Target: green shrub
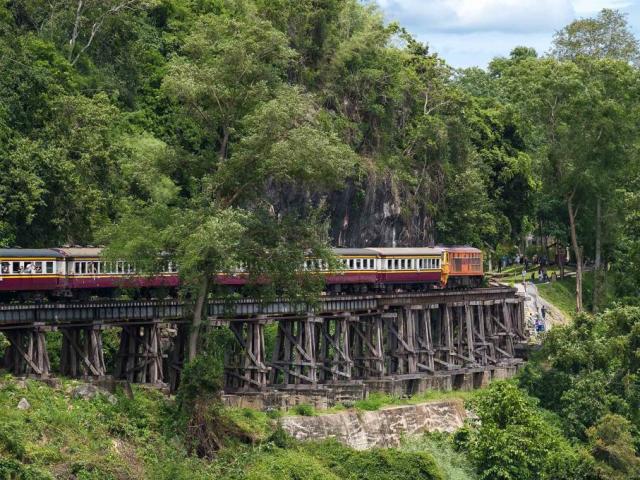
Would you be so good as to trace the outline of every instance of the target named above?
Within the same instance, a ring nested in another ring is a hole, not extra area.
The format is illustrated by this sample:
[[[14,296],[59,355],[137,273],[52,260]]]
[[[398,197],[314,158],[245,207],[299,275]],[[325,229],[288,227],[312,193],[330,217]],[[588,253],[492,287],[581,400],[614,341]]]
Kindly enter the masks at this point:
[[[378,410],[383,406],[395,404],[399,402],[399,399],[385,393],[376,392],[372,392],[365,399],[356,401],[355,406],[357,409],[370,411],[374,411]]]
[[[363,451],[354,450],[343,445],[334,440],[306,443],[301,447],[304,451],[312,453],[340,479],[349,480],[385,480],[392,479],[405,480],[438,480],[444,478],[432,455],[425,451],[417,451],[411,452],[394,449],[383,449],[375,448]]]
[[[312,416],[316,415],[315,409],[312,405],[308,404],[299,404],[295,406],[291,410],[294,414],[298,415],[305,416]]]

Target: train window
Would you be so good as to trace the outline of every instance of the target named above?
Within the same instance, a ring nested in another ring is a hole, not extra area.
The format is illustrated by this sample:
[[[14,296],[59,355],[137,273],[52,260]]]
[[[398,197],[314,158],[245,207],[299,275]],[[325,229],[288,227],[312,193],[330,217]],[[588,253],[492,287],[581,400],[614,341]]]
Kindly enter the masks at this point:
[[[353,259],[349,259],[348,262],[348,267],[351,271],[353,269],[354,265],[354,261]]]
[[[357,270],[361,270],[362,268],[362,263],[361,259],[356,259],[355,262],[355,267]]]
[[[375,260],[373,259],[369,259],[369,265],[370,269],[375,269]]]
[[[45,265],[46,272],[47,274],[51,274],[54,273],[54,262],[48,261]]]
[[[39,262],[34,262],[34,273],[38,273],[38,274],[42,273],[42,262],[38,261]]]
[[[9,262],[1,262],[0,267],[0,273],[3,274],[9,274],[10,272],[10,266]]]
[[[116,273],[120,274],[124,273],[124,262],[120,261],[119,261],[117,262],[116,263]]]
[[[14,274],[17,273],[22,273],[22,262],[12,262],[12,271]]]
[[[434,262],[434,268],[440,268],[440,259],[435,259]]]
[[[400,269],[404,270],[406,265],[406,261],[405,259],[401,259],[400,262]]]

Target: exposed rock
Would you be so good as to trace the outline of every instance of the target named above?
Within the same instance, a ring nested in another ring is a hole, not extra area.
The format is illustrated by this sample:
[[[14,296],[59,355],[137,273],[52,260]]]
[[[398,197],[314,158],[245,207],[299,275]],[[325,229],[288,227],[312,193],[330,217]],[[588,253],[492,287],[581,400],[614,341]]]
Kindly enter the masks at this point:
[[[91,384],[81,384],[73,389],[71,393],[72,397],[76,399],[82,399],[89,400],[101,395],[105,396],[108,401],[113,404],[116,404],[118,400],[116,396],[111,394],[107,391],[96,386]]]
[[[81,384],[73,389],[71,393],[72,397],[76,399],[80,398],[85,399],[91,399],[95,397],[100,393],[98,387],[90,384]]]
[[[26,410],[31,408],[31,406],[27,399],[23,397],[19,402],[17,406],[18,409],[21,410]]]
[[[315,440],[333,438],[355,449],[361,450],[374,447],[391,447],[399,445],[402,437],[425,432],[453,432],[463,425],[466,415],[462,402],[457,400],[438,401],[412,405],[388,407],[377,411],[358,412],[350,411],[313,417],[297,416],[283,417],[282,428],[293,437],[299,440]]]

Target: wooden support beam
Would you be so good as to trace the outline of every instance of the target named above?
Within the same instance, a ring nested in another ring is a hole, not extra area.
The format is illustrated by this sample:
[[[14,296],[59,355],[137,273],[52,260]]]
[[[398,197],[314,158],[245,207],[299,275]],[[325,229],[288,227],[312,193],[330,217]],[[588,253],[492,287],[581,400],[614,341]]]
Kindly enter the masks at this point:
[[[164,370],[162,366],[163,358],[161,347],[159,329],[159,322],[141,325],[124,325],[121,330],[119,351],[116,363],[115,377],[131,382],[156,384],[164,381]]]
[[[5,335],[10,344],[5,353],[5,367],[15,375],[36,375],[43,378],[49,377],[50,371],[50,364],[46,344],[45,329],[44,325],[40,323],[36,323],[30,328],[5,331]]]

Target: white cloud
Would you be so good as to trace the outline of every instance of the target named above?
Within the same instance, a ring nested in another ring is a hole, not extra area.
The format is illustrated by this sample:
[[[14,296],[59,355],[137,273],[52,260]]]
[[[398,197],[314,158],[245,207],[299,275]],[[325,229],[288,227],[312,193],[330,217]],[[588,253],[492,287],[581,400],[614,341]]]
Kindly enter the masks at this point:
[[[474,32],[454,35],[444,33],[440,33],[424,35],[417,35],[418,39],[429,44],[431,50],[436,52],[449,63],[456,67],[464,67],[475,66],[486,67],[491,60],[498,56],[507,56],[512,49],[517,46],[526,46],[535,48],[540,55],[546,53],[550,46],[550,35],[546,33],[535,33],[529,34],[524,37],[520,33],[508,32]]]
[[[570,0],[380,0],[379,4],[390,19],[399,20],[402,24],[425,31],[440,32],[483,31],[522,32],[536,32],[559,28],[572,18],[574,12]]]
[[[460,67],[476,65],[485,67],[494,56],[506,56],[516,45],[535,47],[540,55],[549,49],[554,33],[578,17],[593,16],[603,8],[620,9],[629,14],[629,23],[640,38],[640,0],[360,0],[364,2],[377,2],[389,21],[396,20],[419,39],[427,44],[453,66]]]
[[[591,15],[598,12],[604,8],[619,9],[623,9],[631,6],[635,3],[631,0],[571,0],[576,14],[579,16]]]

